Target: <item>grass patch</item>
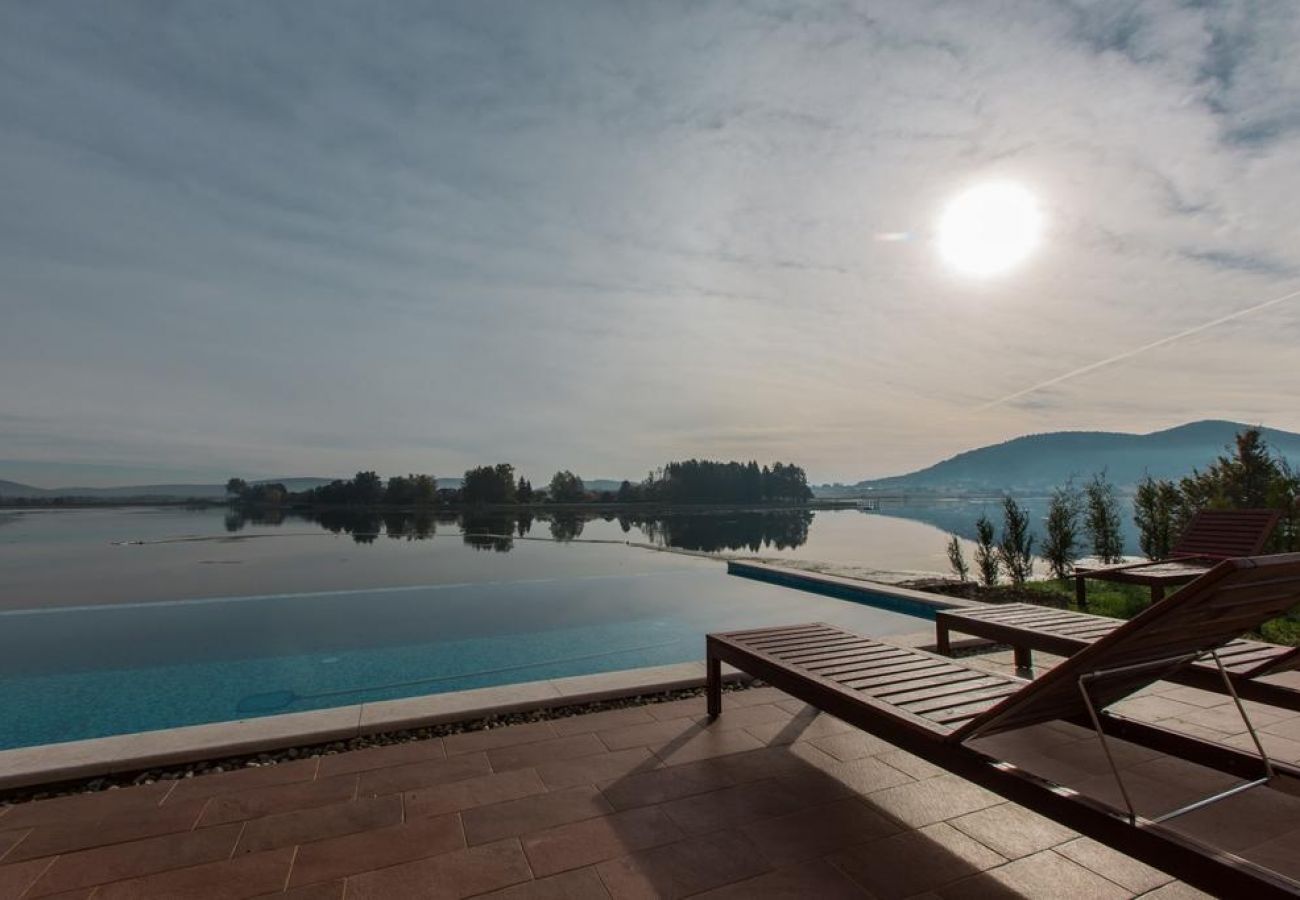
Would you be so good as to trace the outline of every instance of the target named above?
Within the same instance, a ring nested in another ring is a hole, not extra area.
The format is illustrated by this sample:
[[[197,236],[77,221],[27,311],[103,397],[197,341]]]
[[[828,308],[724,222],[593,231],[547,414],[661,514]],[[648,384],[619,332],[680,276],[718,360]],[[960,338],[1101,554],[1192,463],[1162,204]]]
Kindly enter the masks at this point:
[[[1041,599],[1029,599],[1022,602],[1037,602],[1062,608],[1121,619],[1130,619],[1150,605],[1150,590],[1140,586],[1090,580],[1087,584],[1087,607],[1082,609],[1076,605],[1074,583],[1071,579],[1033,582],[1026,582],[1023,590]]]
[[[1094,580],[1087,582],[1087,609],[1079,609],[1076,603],[1073,579],[1026,582],[1023,586],[1001,585],[989,588],[968,583],[964,585],[951,581],[942,584],[927,583],[920,589],[992,603],[1028,603],[1127,620],[1145,610],[1150,605],[1150,591],[1146,587]],[[1265,623],[1258,632],[1245,636],[1287,646],[1300,646],[1300,608],[1286,616]]]

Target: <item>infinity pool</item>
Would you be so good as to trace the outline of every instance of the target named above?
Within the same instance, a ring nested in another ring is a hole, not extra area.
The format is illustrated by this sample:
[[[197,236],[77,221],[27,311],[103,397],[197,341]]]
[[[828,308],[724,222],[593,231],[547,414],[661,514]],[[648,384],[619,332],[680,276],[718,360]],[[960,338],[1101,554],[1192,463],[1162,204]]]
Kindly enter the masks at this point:
[[[919,630],[921,619],[894,611],[728,576],[721,564],[621,548],[542,545],[553,553],[640,553],[645,571],[562,578],[528,578],[504,581],[20,610],[0,612],[0,749],[581,674],[702,659],[705,632],[817,619],[879,635]]]

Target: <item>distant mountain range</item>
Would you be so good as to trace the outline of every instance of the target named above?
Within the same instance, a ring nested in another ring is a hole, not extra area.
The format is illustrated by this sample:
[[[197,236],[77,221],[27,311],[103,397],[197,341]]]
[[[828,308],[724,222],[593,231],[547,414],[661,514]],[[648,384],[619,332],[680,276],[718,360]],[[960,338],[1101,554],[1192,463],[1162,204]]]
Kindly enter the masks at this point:
[[[1204,469],[1232,443],[1236,434],[1249,426],[1231,421],[1205,420],[1147,434],[1108,432],[1057,432],[1024,436],[1002,443],[967,451],[931,466],[907,474],[859,482],[852,485],[822,485],[813,489],[818,497],[852,496],[872,492],[915,491],[961,494],[1008,491],[1046,491],[1061,485],[1072,477],[1079,483],[1105,468],[1110,480],[1122,490],[1133,488],[1147,473],[1157,478],[1176,479],[1190,473],[1193,468]],[[1300,434],[1265,428],[1263,434],[1272,451],[1300,463]]]
[[[907,474],[844,484],[814,486],[814,494],[822,498],[858,496],[875,492],[918,492],[959,495],[1009,491],[1025,492],[1048,491],[1073,478],[1080,483],[1105,468],[1111,481],[1122,490],[1130,490],[1148,473],[1154,477],[1176,479],[1213,462],[1247,425],[1231,421],[1205,420],[1147,434],[1088,431],[1067,431],[1023,436],[1001,443],[971,450]],[[224,484],[160,484],[105,488],[75,487],[44,489],[0,479],[0,497],[30,499],[74,496],[101,500],[134,500],[221,499],[225,494]],[[1266,428],[1262,432],[1271,450],[1300,465],[1300,434]],[[256,483],[279,482],[295,493],[331,482],[330,478],[292,477],[280,479],[263,479]],[[584,482],[589,491],[617,491],[620,481],[613,479],[589,479]],[[461,477],[438,477],[439,487],[459,488]],[[536,481],[535,487],[544,487],[546,482]]]

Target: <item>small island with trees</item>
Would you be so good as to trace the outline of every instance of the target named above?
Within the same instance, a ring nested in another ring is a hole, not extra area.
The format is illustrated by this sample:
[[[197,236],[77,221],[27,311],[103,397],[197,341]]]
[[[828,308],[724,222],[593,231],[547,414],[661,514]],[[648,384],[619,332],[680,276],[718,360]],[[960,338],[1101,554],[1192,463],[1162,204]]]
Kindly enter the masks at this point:
[[[225,487],[233,505],[252,508],[424,509],[436,506],[506,507],[540,505],[561,506],[657,504],[664,506],[692,505],[779,506],[806,505],[813,497],[802,467],[780,461],[761,466],[756,462],[693,460],[671,462],[636,483],[624,480],[616,491],[589,491],[581,478],[569,470],[556,471],[546,486],[535,488],[529,480],[518,476],[510,463],[478,466],[465,471],[459,487],[440,488],[435,477],[421,473],[383,479],[374,471],[360,471],[351,479],[337,481],[301,492],[290,492],[281,483],[250,483],[240,478],[231,478]]]

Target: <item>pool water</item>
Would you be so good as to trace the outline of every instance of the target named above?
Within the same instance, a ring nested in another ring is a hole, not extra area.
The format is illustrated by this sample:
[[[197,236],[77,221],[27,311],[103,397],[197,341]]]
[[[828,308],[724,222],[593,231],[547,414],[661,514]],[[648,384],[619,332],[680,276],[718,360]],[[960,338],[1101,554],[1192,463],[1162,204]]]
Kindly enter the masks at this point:
[[[0,610],[0,749],[575,675],[703,659],[705,632],[818,620],[881,636],[922,629],[923,620],[894,610],[729,576],[721,563],[616,546],[538,543],[531,553],[551,558],[543,576],[440,583],[395,587]],[[555,575],[562,570],[597,574]]]

